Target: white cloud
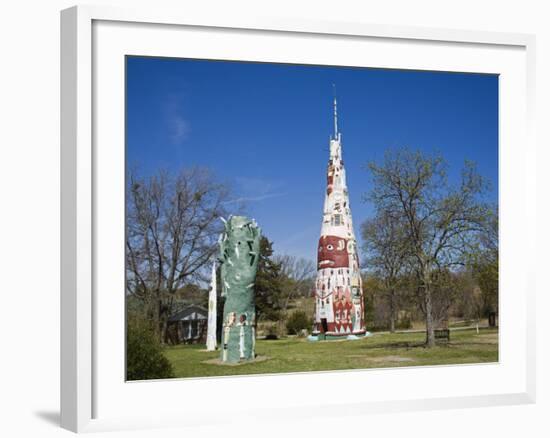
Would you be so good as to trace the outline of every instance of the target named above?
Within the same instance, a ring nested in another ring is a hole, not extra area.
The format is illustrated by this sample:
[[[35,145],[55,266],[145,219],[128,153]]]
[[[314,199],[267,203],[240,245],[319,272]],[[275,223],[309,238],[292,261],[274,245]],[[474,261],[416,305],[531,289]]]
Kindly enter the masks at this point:
[[[166,135],[171,143],[175,145],[180,145],[188,139],[191,131],[191,127],[188,119],[184,116],[187,102],[185,96],[182,92],[178,92],[167,95],[164,102],[164,111]]]
[[[279,190],[284,186],[284,182],[267,180],[266,179],[245,177],[240,176],[235,178],[235,180],[239,188],[238,192],[241,195],[237,198],[226,202],[228,203],[249,202],[260,202],[267,199],[284,196],[287,194]]]
[[[170,125],[170,136],[172,143],[177,144],[181,144],[187,139],[190,132],[190,126],[188,121],[178,114],[174,114],[171,118]]]
[[[272,198],[278,197],[287,195],[284,193],[266,193],[266,194],[255,196],[245,196],[241,197],[231,200],[225,202],[225,204],[229,204],[243,202],[257,202]]]

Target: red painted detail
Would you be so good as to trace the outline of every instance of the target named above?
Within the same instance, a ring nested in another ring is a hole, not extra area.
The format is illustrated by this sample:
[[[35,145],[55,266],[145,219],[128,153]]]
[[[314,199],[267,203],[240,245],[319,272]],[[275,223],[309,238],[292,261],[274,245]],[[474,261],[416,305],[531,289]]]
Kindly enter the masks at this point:
[[[336,236],[322,236],[319,240],[318,253],[318,269],[329,268],[349,268],[349,256],[347,252],[347,240]]]

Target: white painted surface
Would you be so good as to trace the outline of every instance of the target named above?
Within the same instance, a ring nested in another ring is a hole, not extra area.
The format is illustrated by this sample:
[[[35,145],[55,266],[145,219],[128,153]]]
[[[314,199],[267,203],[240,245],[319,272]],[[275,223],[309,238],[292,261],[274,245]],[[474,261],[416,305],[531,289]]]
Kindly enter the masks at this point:
[[[207,338],[206,346],[208,351],[215,351],[217,344],[216,334],[217,312],[217,293],[216,270],[216,266],[215,261],[212,266],[211,280],[210,287],[208,307],[208,315]]]
[[[59,9],[73,5],[71,1],[30,1],[3,4],[1,33],[3,64],[0,73],[0,114],[5,122],[0,131],[1,156],[0,165],[2,251],[0,255],[4,312],[0,322],[2,346],[0,407],[2,414],[0,434],[11,437],[47,437],[72,435],[56,426],[59,398],[59,83]],[[545,1],[510,2],[465,0],[457,4],[432,0],[372,2],[341,1],[336,8],[333,1],[306,1],[248,2],[236,1],[201,5],[206,15],[211,9],[229,17],[245,12],[306,17],[313,19],[365,20],[376,23],[414,24],[427,26],[537,33],[539,51],[537,61],[537,90],[539,149],[537,157],[531,156],[526,164],[539,170],[537,177],[542,189],[529,195],[528,202],[539,200],[539,219],[532,216],[526,228],[534,226],[538,222],[536,255],[531,269],[545,272],[550,244],[548,226],[547,188],[550,184],[549,149],[550,85],[545,78],[550,77],[550,33]],[[394,436],[442,437],[442,430],[448,438],[469,436],[538,437],[548,436],[547,414],[550,409],[550,381],[545,370],[550,369],[548,335],[550,328],[546,315],[550,300],[546,284],[530,283],[534,291],[537,287],[538,339],[538,403],[532,405],[437,411],[421,411],[389,415],[375,410],[335,410],[343,417],[335,417],[325,411],[321,417],[300,411],[287,422],[272,413],[251,418],[251,427],[262,432],[262,436],[340,435],[350,424],[350,415],[365,414],[361,420],[372,436]],[[177,435],[241,437],[241,429],[234,425],[220,425],[214,418],[208,425],[202,424],[182,430],[167,429],[153,431],[108,433],[105,437],[172,437]],[[151,5],[149,1],[98,1],[94,3],[116,3],[128,6]],[[182,5],[181,1],[157,0],[156,5]],[[23,303],[29,323],[23,323],[18,309]],[[32,249],[33,269],[24,263]],[[424,403],[424,409],[437,409],[446,406]],[[177,419],[166,422],[167,428],[177,423]],[[33,340],[31,349],[26,343]]]

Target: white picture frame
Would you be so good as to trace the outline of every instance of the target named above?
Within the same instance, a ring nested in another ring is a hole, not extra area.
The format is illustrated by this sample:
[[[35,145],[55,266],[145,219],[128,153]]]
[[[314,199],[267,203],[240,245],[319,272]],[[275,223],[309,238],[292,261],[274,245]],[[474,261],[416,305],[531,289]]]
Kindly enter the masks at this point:
[[[184,415],[185,405],[171,410],[161,403],[145,406],[143,413],[135,402],[172,396],[182,390],[195,391],[202,402],[246,384],[256,400],[267,387],[278,401],[290,389],[314,395],[318,385],[350,385],[358,374],[371,390],[331,405],[331,415],[360,415],[364,413],[528,403],[535,401],[535,347],[534,270],[535,215],[535,146],[533,131],[535,38],[530,35],[350,23],[290,18],[201,15],[190,9],[179,11],[119,9],[101,6],[77,6],[61,12],[61,426],[75,432],[187,425],[202,423],[207,417],[197,402],[196,410]],[[115,246],[123,226],[124,204],[120,186],[124,179],[124,154],[120,104],[124,97],[121,53],[181,57],[182,43],[168,43],[169,38],[194,38],[198,35],[189,57],[304,62],[298,51],[302,45],[313,56],[306,63],[327,63],[330,55],[333,64],[487,72],[502,74],[500,105],[500,184],[502,257],[501,274],[501,358],[499,364],[380,370],[201,379],[125,383],[120,373],[124,360],[120,337],[124,332],[124,318],[120,311],[124,291],[104,297],[105,285],[120,285],[120,246]],[[225,408],[219,403],[211,402],[207,416],[223,423],[236,415],[245,417],[266,415],[267,411],[277,408],[278,415],[288,419],[300,416],[313,417],[323,404],[315,397],[280,408],[267,402],[260,408],[252,404]],[[371,51],[372,59],[348,64],[357,45]],[[315,52],[315,44],[329,43],[342,49],[341,55]],[[422,393],[413,383],[429,377],[440,383]],[[224,32],[231,36],[225,47],[215,40]],[[243,59],[229,40],[239,41],[240,50],[249,50]],[[478,392],[460,380],[479,381]],[[259,50],[258,40],[269,41],[269,51]],[[514,328],[506,321],[511,312],[517,312]],[[455,388],[441,388],[441,382],[458,381]],[[522,223],[522,236],[513,234]],[[116,366],[104,359],[115,356]],[[110,211],[109,223],[104,219],[105,211]],[[101,149],[108,142],[116,147]],[[522,201],[522,208],[511,208]],[[298,48],[294,54],[289,43]]]

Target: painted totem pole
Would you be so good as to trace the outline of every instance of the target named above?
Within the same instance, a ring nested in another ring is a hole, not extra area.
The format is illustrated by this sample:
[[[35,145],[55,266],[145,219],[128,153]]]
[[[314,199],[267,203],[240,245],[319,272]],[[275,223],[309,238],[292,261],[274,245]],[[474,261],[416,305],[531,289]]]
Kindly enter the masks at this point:
[[[261,231],[255,222],[241,216],[234,216],[225,222],[225,230],[220,239],[220,251],[222,294],[225,299],[223,317],[222,344],[222,362],[235,363],[244,360],[255,359],[255,321],[254,288],[259,257],[260,236]]]
[[[214,261],[212,268],[211,281],[211,286],[209,294],[208,309],[208,315],[207,338],[206,345],[208,351],[214,351],[217,347],[216,333],[217,329],[217,295],[216,272],[216,265]]]
[[[342,157],[341,135],[338,130],[337,115],[337,102],[335,97],[334,102],[334,135],[330,140],[330,154],[327,172],[327,186],[324,204],[323,219],[318,247],[317,275],[315,289],[315,310],[313,334],[328,337],[359,335],[365,335],[362,285],[348,193],[344,163]]]

